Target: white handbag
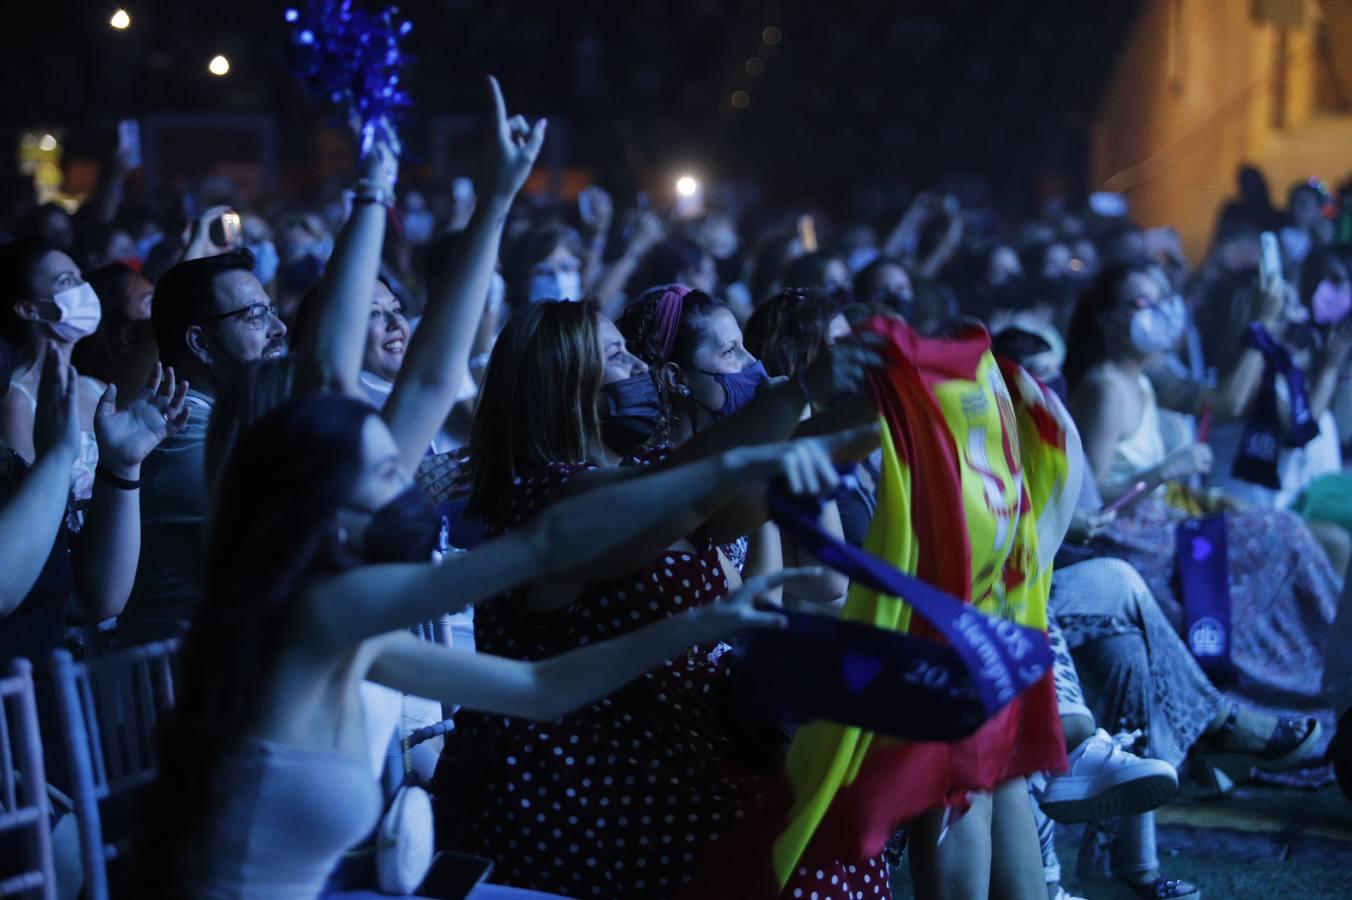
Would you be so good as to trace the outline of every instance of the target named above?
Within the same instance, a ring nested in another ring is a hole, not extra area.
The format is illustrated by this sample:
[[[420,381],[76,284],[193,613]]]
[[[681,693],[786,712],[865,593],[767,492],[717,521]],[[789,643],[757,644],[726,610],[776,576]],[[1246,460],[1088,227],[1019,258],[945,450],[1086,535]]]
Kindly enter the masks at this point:
[[[375,843],[377,885],[382,892],[397,896],[413,894],[426,878],[434,856],[434,819],[430,797],[424,789],[415,784],[407,783],[399,788],[377,831]],[[411,781],[407,742],[404,746],[405,777]]]

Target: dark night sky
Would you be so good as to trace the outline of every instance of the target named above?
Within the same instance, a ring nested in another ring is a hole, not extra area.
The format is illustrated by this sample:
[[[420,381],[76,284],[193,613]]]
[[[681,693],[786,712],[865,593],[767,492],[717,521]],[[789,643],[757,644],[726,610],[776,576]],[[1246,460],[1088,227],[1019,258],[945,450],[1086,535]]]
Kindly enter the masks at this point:
[[[928,183],[944,173],[971,172],[998,177],[1010,201],[1025,200],[1035,174],[1054,168],[1082,178],[1085,137],[1093,106],[1136,3],[1132,0],[1087,3],[1068,0],[949,0],[942,2],[743,0],[524,2],[517,0],[424,0],[403,5],[416,27],[407,48],[416,58],[407,82],[416,104],[406,133],[415,153],[431,116],[476,112],[482,103],[480,76],[499,73],[512,106],[532,115],[545,114],[567,125],[566,156],[610,178],[695,163],[713,175],[754,175],[774,195],[837,204],[882,180]],[[35,0],[24,5],[25,27],[4,28],[0,49],[6,90],[0,117],[8,130],[21,125],[65,125],[75,143],[110,139],[115,119],[162,109],[271,112],[283,123],[282,155],[294,162],[309,152],[310,125],[324,113],[290,78],[281,2],[250,0],[220,3],[143,0],[124,4],[134,18],[130,31],[115,33],[106,23],[116,5],[84,0]],[[204,66],[216,52],[228,54],[235,68],[227,79],[213,79]],[[734,112],[728,100],[738,88],[751,95],[748,108]],[[774,25],[783,36],[775,46],[763,46],[764,28]],[[763,73],[748,74],[746,62],[762,57]]]

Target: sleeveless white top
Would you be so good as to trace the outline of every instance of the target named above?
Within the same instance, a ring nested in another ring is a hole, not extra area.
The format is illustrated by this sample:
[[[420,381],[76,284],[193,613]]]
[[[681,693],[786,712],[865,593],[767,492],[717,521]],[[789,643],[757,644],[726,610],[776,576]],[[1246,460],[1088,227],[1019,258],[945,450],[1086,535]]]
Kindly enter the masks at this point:
[[[98,461],[98,450],[96,438],[92,431],[81,430],[80,448],[71,470],[71,489],[76,501],[89,500],[93,491],[94,474]],[[84,389],[90,392],[96,401],[102,396],[104,385],[99,381],[89,376],[79,376],[79,382]],[[19,381],[11,380],[10,389],[19,392],[28,400],[33,411],[36,415],[37,401],[33,394]]]
[[[1111,484],[1122,484],[1136,480],[1138,473],[1159,465],[1166,457],[1166,448],[1160,426],[1160,416],[1154,388],[1143,373],[1136,378],[1142,394],[1142,413],[1140,423],[1133,434],[1117,443],[1106,481]]]

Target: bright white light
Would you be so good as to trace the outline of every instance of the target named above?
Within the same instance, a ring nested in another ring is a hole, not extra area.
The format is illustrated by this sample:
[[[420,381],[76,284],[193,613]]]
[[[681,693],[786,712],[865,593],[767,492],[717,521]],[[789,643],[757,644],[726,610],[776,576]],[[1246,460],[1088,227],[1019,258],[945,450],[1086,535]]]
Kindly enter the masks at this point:
[[[39,141],[39,149],[46,152],[50,152],[56,149],[58,144],[57,140],[54,135],[47,133],[42,136]]]
[[[131,18],[125,9],[118,8],[110,19],[109,23],[112,28],[119,30],[125,30],[131,25]]]
[[[686,175],[678,178],[675,185],[677,193],[683,197],[691,197],[698,191],[698,183],[694,177]]]
[[[210,60],[208,67],[209,72],[217,77],[227,75],[231,68],[229,60],[223,55],[217,55]]]

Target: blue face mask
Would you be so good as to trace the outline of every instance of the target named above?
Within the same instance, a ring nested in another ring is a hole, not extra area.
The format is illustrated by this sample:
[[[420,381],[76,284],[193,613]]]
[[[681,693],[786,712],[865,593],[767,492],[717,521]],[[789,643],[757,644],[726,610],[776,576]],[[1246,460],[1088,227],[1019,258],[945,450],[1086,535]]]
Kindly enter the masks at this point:
[[[707,407],[717,420],[725,418],[744,406],[754,398],[761,386],[767,382],[769,377],[761,362],[757,361],[750,366],[736,373],[721,373],[698,370],[715,379],[724,390],[725,398],[723,405],[717,410]]]
[[[280,258],[274,244],[270,241],[262,241],[257,243],[247,244],[247,248],[253,253],[255,260],[254,273],[260,282],[265,285],[270,285],[276,275],[280,262]]]

